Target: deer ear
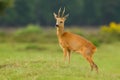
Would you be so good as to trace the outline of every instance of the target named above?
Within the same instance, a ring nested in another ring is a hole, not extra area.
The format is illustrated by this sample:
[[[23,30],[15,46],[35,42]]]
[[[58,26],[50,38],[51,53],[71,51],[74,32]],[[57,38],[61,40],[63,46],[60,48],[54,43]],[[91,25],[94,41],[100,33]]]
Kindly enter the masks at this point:
[[[70,15],[68,14],[64,16],[64,20],[65,19]]]
[[[55,13],[53,13],[55,20],[57,18],[57,14]]]

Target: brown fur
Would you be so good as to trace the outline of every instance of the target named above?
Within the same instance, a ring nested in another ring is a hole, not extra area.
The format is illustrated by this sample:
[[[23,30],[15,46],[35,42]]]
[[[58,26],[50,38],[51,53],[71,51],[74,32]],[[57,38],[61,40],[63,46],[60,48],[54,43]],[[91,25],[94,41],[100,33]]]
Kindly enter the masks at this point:
[[[96,50],[96,48],[91,42],[80,36],[69,32],[65,32],[64,29],[64,23],[66,19],[66,16],[64,16],[60,17],[60,15],[58,12],[59,16],[54,13],[54,16],[56,20],[57,32],[57,34],[59,42],[60,45],[63,50],[64,54],[64,59],[65,61],[67,54],[68,56],[69,62],[70,64],[70,55],[71,51],[74,51],[79,53],[84,57],[85,57],[88,62],[90,63],[91,69],[92,71],[94,67],[96,70],[97,72],[98,70],[98,68],[96,64],[94,63],[92,58],[93,54]],[[59,11],[60,13],[60,10]]]

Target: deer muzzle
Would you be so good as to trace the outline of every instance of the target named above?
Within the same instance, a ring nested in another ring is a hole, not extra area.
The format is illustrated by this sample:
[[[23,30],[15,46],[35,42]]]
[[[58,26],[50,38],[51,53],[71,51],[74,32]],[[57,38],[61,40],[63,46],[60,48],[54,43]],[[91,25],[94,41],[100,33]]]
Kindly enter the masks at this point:
[[[57,25],[56,23],[56,27],[59,27],[58,23]]]

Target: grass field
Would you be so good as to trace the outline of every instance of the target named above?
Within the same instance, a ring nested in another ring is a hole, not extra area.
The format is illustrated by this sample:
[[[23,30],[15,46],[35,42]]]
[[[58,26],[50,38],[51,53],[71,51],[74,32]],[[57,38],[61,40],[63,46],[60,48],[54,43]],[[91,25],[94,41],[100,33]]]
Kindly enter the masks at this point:
[[[58,43],[45,44],[35,43],[0,43],[0,80],[120,80],[120,42],[116,42],[118,43],[110,44],[102,44],[99,48],[98,46],[98,50],[95,54],[94,57],[95,62],[99,67],[99,72],[97,75],[95,71],[91,72],[90,69],[89,63],[80,55],[75,53],[72,54],[71,58],[71,62],[69,65],[66,61],[66,63],[63,62],[63,58],[62,51],[58,44]]]

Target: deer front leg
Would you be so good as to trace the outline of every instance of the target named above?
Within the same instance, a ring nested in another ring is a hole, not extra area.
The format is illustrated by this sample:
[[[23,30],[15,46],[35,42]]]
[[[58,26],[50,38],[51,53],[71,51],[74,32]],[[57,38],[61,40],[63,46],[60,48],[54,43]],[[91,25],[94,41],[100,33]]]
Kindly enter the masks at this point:
[[[66,60],[67,55],[68,57],[68,63],[70,63],[70,55],[71,51],[65,48],[63,49],[64,57],[64,63]]]
[[[67,49],[63,48],[63,50],[64,62],[66,61],[67,51]]]
[[[71,52],[72,51],[68,50],[68,59],[70,65],[70,58]]]

